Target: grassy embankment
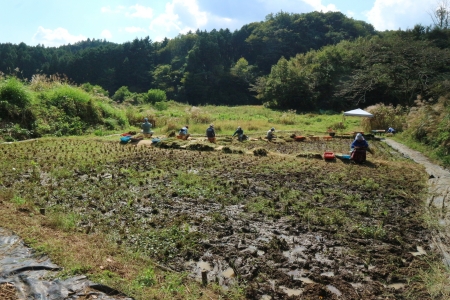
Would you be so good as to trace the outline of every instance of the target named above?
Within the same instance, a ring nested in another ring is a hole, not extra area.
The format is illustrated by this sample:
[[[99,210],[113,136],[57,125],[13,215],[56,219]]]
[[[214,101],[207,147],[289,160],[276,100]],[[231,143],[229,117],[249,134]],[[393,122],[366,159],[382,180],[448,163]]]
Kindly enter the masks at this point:
[[[300,133],[319,133],[323,134],[328,127],[342,122],[342,116],[336,116],[309,114],[298,115],[291,111],[281,112],[276,112],[261,106],[233,107],[207,106],[195,107],[170,101],[166,101],[153,104],[131,105],[127,102],[120,104],[116,103],[104,95],[105,93],[101,88],[88,85],[77,87],[56,76],[48,77],[37,75],[29,82],[24,82],[14,77],[0,77],[0,140],[7,141],[19,140],[36,137],[80,135],[92,134],[99,136],[107,135],[123,131],[138,130],[144,117],[148,117],[156,122],[155,132],[160,135],[177,130],[188,123],[192,134],[203,134],[208,124],[215,123],[217,133],[220,135],[233,133],[237,126],[241,126],[246,132],[251,134],[262,135],[273,126],[278,130],[288,130]],[[359,120],[350,120],[346,123],[348,130],[358,126]]]

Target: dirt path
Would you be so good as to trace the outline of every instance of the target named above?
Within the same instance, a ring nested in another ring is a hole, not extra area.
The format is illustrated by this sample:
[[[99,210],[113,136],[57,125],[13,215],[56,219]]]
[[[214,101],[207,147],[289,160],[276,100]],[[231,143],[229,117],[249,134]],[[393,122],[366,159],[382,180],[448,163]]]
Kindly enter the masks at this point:
[[[440,226],[434,231],[434,235],[433,237],[436,247],[438,247],[443,254],[444,262],[447,266],[450,266],[450,229],[448,225],[450,225],[450,219],[449,204],[450,200],[449,196],[450,192],[450,172],[433,163],[421,153],[411,149],[402,144],[387,138],[385,142],[394,149],[407,157],[424,166],[430,177],[428,181],[429,191],[429,195],[427,200],[429,209],[433,206],[437,209],[438,222]]]

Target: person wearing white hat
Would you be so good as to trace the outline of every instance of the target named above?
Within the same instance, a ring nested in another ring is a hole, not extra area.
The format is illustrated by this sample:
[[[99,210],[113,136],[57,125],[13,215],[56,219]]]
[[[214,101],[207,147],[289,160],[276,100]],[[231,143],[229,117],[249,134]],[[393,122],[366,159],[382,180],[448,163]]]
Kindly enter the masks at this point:
[[[361,133],[359,133],[355,136],[355,140],[352,142],[351,147],[352,150],[350,159],[358,163],[362,163],[366,161],[366,152],[369,147],[369,145],[367,141],[366,141]]]

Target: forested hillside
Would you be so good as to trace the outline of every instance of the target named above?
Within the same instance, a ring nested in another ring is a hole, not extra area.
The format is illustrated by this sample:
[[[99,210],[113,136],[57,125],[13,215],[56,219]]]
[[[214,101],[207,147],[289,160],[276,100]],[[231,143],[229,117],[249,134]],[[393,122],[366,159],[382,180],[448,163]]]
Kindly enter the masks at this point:
[[[429,41],[417,39],[394,32],[368,38],[360,38],[354,41],[343,41],[336,45],[326,46],[319,50],[297,55],[289,60],[282,58],[273,66],[270,75],[259,77],[253,88],[263,102],[274,108],[295,109],[302,111],[325,109],[338,111],[352,107],[373,105],[377,103],[410,106],[419,98],[428,99],[437,99],[448,92],[447,80],[449,76],[450,53],[448,48],[442,49],[435,46]]]
[[[338,12],[298,14],[281,12],[274,15],[268,15],[265,21],[248,24],[232,33],[227,29],[193,32],[159,42],[154,42],[147,37],[122,44],[116,44],[99,40],[89,40],[75,44],[53,48],[40,45],[33,47],[22,43],[18,45],[0,44],[0,71],[8,74],[17,69],[21,76],[28,79],[35,73],[52,74],[64,74],[72,81],[78,84],[89,83],[102,86],[112,96],[120,87],[125,86],[132,92],[142,93],[154,88],[165,90],[169,99],[196,104],[241,104],[260,103],[249,90],[249,86],[258,77],[269,73],[272,66],[282,57],[289,58],[312,49],[317,50],[324,46],[375,34],[373,26],[364,22],[351,19]]]
[[[265,21],[248,24],[232,33],[227,29],[191,32],[155,43],[148,37],[121,44],[98,40],[89,40],[56,48],[39,46],[0,44],[0,71],[6,74],[13,74],[22,79],[31,79],[34,74],[58,74],[66,76],[71,83],[99,85],[117,102],[143,103],[148,98],[147,91],[164,91],[168,99],[195,105],[201,104],[230,105],[262,104],[277,109],[294,109],[300,111],[331,110],[338,111],[356,106],[367,106],[377,103],[411,105],[419,95],[423,99],[436,99],[447,92],[448,64],[450,57],[448,50],[450,33],[447,28],[416,25],[412,30],[402,31],[376,32],[371,24],[349,18],[338,12],[298,14],[282,12],[267,16]]]

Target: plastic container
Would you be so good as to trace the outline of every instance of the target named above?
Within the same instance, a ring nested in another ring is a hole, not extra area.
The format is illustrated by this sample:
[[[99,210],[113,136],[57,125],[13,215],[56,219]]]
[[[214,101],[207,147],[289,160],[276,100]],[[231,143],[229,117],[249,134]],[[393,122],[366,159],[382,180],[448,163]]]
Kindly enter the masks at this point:
[[[324,159],[327,160],[331,160],[335,159],[335,154],[332,152],[325,152],[324,155]]]
[[[120,142],[123,144],[125,144],[129,142],[130,142],[131,138],[131,136],[125,136],[120,138]]]

